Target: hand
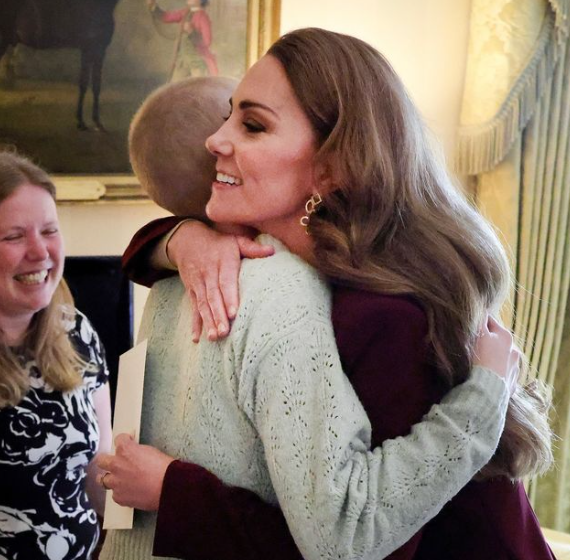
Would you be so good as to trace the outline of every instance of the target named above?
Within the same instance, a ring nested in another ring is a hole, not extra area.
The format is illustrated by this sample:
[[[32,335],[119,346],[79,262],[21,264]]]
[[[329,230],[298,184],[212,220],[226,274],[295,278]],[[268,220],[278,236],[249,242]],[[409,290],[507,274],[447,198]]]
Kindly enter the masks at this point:
[[[230,321],[235,318],[239,304],[239,274],[242,258],[262,258],[274,254],[273,247],[260,245],[245,235],[224,234],[217,232],[197,220],[183,223],[170,239],[167,249],[169,258],[178,269],[180,276],[193,305],[192,331],[194,342],[198,342],[204,325],[208,339],[214,341],[227,335],[230,330]]]
[[[120,505],[148,511],[154,511],[158,510],[163,481],[168,466],[175,459],[150,446],[136,443],[130,434],[120,434],[115,439],[115,455],[102,454],[97,457],[96,463],[99,468],[107,473],[99,476],[99,481],[102,485],[101,479],[104,475],[104,486],[113,492],[113,500]]]
[[[474,350],[475,353],[473,365],[479,365],[490,369],[504,379],[511,395],[513,394],[516,388],[520,370],[521,353],[514,344],[512,332],[502,326],[494,319],[489,315],[487,320],[480,331]]]

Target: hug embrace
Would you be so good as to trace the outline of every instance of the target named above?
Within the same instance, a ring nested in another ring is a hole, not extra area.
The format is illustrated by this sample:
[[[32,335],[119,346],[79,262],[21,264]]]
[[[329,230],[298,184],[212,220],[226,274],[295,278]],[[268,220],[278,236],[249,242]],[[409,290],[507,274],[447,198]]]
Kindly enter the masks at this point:
[[[100,462],[116,501],[142,509],[136,530],[109,534],[102,558],[144,557],[154,554],[188,558],[345,558],[552,559],[519,479],[547,468],[551,460],[547,402],[536,385],[517,385],[520,357],[510,334],[495,321],[510,283],[508,262],[493,230],[456,189],[428,143],[420,117],[390,65],[374,48],[354,38],[318,29],[304,29],[281,37],[236,87],[225,80],[188,81],[158,91],[135,118],[130,135],[133,168],[153,198],[180,217],[167,218],[143,227],[125,254],[125,265],[135,279],[153,286],[143,321],[149,347],[142,446],[121,435],[115,455]]]
[[[129,138],[133,168],[152,198],[176,215],[145,226],[129,246],[123,262],[133,278],[152,286],[140,332],[149,340],[140,445],[124,434],[117,437],[115,455],[99,455],[99,489],[107,488],[118,503],[137,508],[134,530],[108,532],[100,558],[106,560],[146,559],[155,555],[191,559],[282,559],[553,560],[527,498],[520,478],[544,471],[551,461],[548,403],[538,386],[517,383],[524,363],[509,331],[496,320],[510,283],[508,262],[493,230],[456,189],[429,144],[420,117],[390,65],[375,49],[358,39],[318,29],[302,29],[281,37],[238,84],[223,78],[195,78],[162,88],[147,100],[133,121]],[[22,209],[31,193],[43,201],[35,223],[14,224],[26,240],[23,262],[41,258],[50,288],[30,307],[25,307],[39,268],[12,266],[20,243],[7,231],[0,240],[6,295],[16,286],[14,299],[0,298],[4,380],[17,370],[19,380],[0,412],[3,420],[19,408],[52,369],[15,366],[46,351],[34,333],[60,284],[62,267],[47,264],[64,253],[57,232],[53,193],[44,193],[36,179],[27,179],[0,197],[0,212],[13,216],[12,204]],[[65,400],[73,390],[87,411],[87,447],[74,473],[82,481],[95,451],[99,390],[106,396],[106,372],[96,337],[66,299],[54,300],[56,336],[65,346],[64,370],[73,374],[52,389]],[[90,533],[79,553],[74,540],[52,542],[60,559],[89,557],[96,535],[95,518],[85,493],[79,496]],[[0,551],[15,540],[19,523],[9,535],[0,527]],[[51,549],[41,544],[36,558],[55,558]]]

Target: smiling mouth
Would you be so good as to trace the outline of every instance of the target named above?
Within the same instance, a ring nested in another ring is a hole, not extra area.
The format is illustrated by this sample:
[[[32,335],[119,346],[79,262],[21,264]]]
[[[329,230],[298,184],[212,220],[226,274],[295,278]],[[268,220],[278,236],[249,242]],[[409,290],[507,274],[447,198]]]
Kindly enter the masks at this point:
[[[223,184],[227,185],[231,185],[238,186],[242,185],[242,181],[240,178],[220,172],[217,172],[216,177],[216,181]]]
[[[46,281],[49,272],[48,269],[45,269],[40,271],[26,274],[21,274],[14,276],[17,281],[26,285],[33,285],[40,284]]]

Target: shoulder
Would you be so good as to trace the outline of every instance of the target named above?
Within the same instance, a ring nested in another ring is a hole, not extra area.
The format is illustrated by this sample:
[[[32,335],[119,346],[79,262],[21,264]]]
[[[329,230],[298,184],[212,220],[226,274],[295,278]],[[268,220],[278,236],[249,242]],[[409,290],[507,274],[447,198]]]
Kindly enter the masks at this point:
[[[315,269],[279,245],[274,256],[263,259],[245,260],[240,275],[240,307],[230,334],[237,348],[242,347],[251,349],[257,356],[261,356],[278,342],[282,343],[300,333],[306,333],[307,339],[311,338],[314,332],[327,333],[326,337],[334,338],[331,320],[331,297],[328,285]]]
[[[334,290],[332,315],[336,338],[342,356],[347,366],[356,363],[364,354],[394,356],[401,360],[405,357],[419,359],[425,350],[428,339],[428,323],[427,316],[423,308],[414,298],[407,296],[380,294],[358,289],[336,286]]]
[[[277,245],[275,254],[269,258],[260,259],[244,260],[240,277],[241,300],[243,305],[253,306],[257,312],[282,313],[288,314],[294,309],[303,309],[314,318],[330,321],[331,298],[329,286],[324,278],[317,270],[295,255],[291,253],[281,245]]]
[[[389,330],[394,333],[413,332],[418,336],[427,335],[428,329],[428,321],[426,313],[422,306],[414,297],[405,295],[390,295],[372,292],[360,289],[336,286],[334,290],[333,303],[333,320],[336,326],[346,329],[351,329],[358,325],[361,330],[372,332],[385,332]]]
[[[88,346],[99,340],[98,336],[93,326],[87,317],[80,311],[74,307],[68,306],[62,306],[63,318],[63,324],[66,331],[71,338],[75,340],[76,339],[84,345]]]
[[[87,364],[82,373],[85,383],[96,389],[108,381],[109,373],[107,367],[104,348],[96,331],[90,321],[82,312],[75,308],[67,306],[63,308],[64,317],[63,320],[65,329],[75,349]]]
[[[337,286],[334,291],[334,306],[343,312],[348,312],[352,315],[358,315],[360,321],[373,320],[374,324],[379,320],[388,321],[395,323],[409,324],[410,320],[414,323],[427,324],[427,317],[425,311],[419,302],[411,296],[403,295],[391,295],[373,292],[362,289]]]

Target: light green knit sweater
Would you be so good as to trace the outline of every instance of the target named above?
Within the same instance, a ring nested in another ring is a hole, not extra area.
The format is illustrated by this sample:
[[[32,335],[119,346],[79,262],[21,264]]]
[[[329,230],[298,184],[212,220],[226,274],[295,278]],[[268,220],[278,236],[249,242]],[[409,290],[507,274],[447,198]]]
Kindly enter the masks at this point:
[[[274,257],[244,262],[241,274],[241,305],[229,338],[218,343],[191,343],[189,303],[178,278],[163,280],[152,288],[142,325],[149,339],[141,440],[170,454],[202,465],[229,484],[252,489],[268,502],[280,504],[299,549],[307,560],[384,557],[404,543],[450,499],[491,458],[502,430],[508,398],[505,382],[492,372],[476,367],[469,381],[449,393],[408,436],[385,442],[382,447],[370,452],[371,428],[363,408],[342,371],[331,325],[331,298],[326,283],[311,267],[284,249],[282,245],[265,236],[278,248]],[[100,560],[141,560],[150,558],[156,515],[139,512],[133,531],[109,531]]]

